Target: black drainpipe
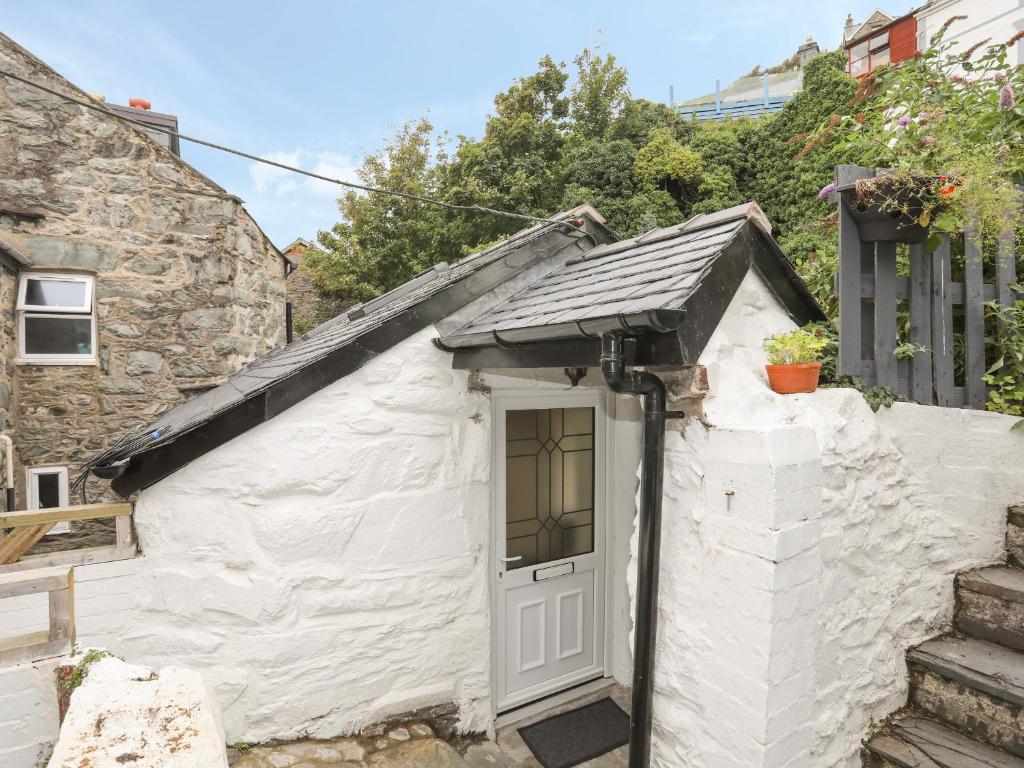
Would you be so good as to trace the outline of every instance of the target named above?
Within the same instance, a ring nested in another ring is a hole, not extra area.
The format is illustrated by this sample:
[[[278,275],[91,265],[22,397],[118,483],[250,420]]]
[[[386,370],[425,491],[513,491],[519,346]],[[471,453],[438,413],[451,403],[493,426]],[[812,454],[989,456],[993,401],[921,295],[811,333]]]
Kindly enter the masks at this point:
[[[665,422],[667,417],[677,417],[682,413],[665,411],[666,393],[663,381],[652,373],[625,369],[623,346],[626,338],[621,331],[602,335],[601,371],[611,391],[622,394],[644,395],[643,451],[639,515],[639,541],[636,625],[630,723],[629,768],[648,768],[650,761],[654,682],[653,678],[657,629],[657,611],[661,526],[661,511]]]

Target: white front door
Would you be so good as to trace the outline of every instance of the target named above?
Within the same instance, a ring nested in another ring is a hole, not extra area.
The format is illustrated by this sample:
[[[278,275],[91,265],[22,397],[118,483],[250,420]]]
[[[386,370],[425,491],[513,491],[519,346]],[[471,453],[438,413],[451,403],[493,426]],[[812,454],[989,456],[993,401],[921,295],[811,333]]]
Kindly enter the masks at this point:
[[[600,393],[578,393],[499,399],[496,404],[496,645],[495,650],[497,710],[504,711],[604,674],[605,421],[604,400]]]

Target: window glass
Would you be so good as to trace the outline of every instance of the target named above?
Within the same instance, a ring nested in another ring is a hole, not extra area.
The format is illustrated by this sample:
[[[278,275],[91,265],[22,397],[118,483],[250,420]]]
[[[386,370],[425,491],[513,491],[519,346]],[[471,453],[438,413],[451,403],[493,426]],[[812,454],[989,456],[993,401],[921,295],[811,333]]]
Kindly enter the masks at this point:
[[[853,47],[850,52],[850,57],[851,61],[854,61],[865,58],[869,53],[867,41],[860,43]]]
[[[89,355],[93,354],[92,343],[92,318],[69,316],[56,317],[40,315],[24,315],[24,352],[28,355]]]
[[[506,411],[506,556],[522,558],[508,563],[509,570],[593,552],[594,543],[594,408],[574,408]]]
[[[870,44],[871,51],[874,52],[882,48],[888,47],[889,43],[889,33],[887,32],[871,39]]]
[[[872,53],[871,58],[871,65],[872,69],[881,66],[890,62],[890,52],[888,48],[884,49],[884,50]]]
[[[36,474],[37,490],[37,503],[39,509],[61,507],[60,498],[61,474],[56,472],[51,473],[40,473]]]
[[[77,307],[87,311],[87,283],[82,281],[26,278],[25,305],[40,307]]]

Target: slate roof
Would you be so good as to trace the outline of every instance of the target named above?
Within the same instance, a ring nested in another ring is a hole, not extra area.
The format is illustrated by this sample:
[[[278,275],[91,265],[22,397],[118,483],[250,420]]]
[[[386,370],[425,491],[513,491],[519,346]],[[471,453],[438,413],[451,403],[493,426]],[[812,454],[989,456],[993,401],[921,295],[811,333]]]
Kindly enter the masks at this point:
[[[549,257],[551,249],[585,241],[588,246],[615,238],[603,225],[604,219],[586,205],[575,210],[558,214],[553,220],[585,221],[579,231],[556,224],[538,224],[518,232],[490,248],[467,257],[452,265],[440,263],[390,292],[364,304],[357,305],[317,327],[289,345],[279,347],[254,360],[220,384],[167,411],[143,431],[126,437],[87,464],[88,469],[113,465],[166,444],[226,414],[245,408],[259,412],[252,417],[263,421],[361,365],[380,352],[439,318],[416,312],[425,303],[443,293],[455,292],[445,304],[445,315],[478,295],[463,284],[483,270],[537,244],[545,246],[540,257]],[[528,257],[521,257],[503,273],[505,279],[530,263]],[[330,357],[331,370],[323,368]],[[488,284],[477,293],[494,287]]]
[[[770,236],[770,225],[756,203],[748,203],[708,215],[700,215],[683,224],[651,231],[641,236],[596,247],[549,273],[453,333],[444,336],[442,342],[451,348],[493,343],[495,336],[508,343],[603,332],[594,319],[623,317],[627,326],[632,318],[659,311],[664,316],[682,310],[700,286],[708,271],[749,221]]]
[[[440,346],[456,347],[453,365],[504,340],[596,344],[600,333],[624,328],[639,338],[659,339],[677,351],[670,358],[677,364],[695,360],[743,277],[752,266],[760,270],[782,303],[800,323],[822,314],[770,235],[770,225],[756,204],[750,203],[619,242],[595,210],[586,205],[554,217],[575,224],[543,223],[517,233],[501,243],[452,265],[440,264],[385,295],[352,308],[300,338],[257,359],[219,385],[168,411],[142,432],[125,439],[93,459],[86,467],[100,476],[112,478],[113,489],[124,496],[158,481],[198,456],[260,424],[367,363],[377,355],[432,324],[443,334]],[[702,296],[700,313],[684,327],[683,314],[698,293]]]

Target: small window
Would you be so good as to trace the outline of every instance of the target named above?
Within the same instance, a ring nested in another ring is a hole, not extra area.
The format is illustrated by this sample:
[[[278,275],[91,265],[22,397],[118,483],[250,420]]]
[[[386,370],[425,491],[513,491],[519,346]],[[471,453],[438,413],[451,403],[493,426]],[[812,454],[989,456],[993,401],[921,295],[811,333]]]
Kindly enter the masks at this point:
[[[871,39],[870,44],[870,49],[873,54],[878,51],[889,47],[889,33],[886,32]]]
[[[35,510],[59,507],[67,507],[69,503],[69,488],[68,471],[66,467],[50,467],[27,468],[28,510]],[[52,527],[48,534],[70,533],[70,525],[65,521]]]
[[[868,63],[869,49],[867,41],[856,45],[850,49],[850,55],[849,74],[856,75],[867,71],[868,67]]]
[[[889,33],[886,32],[875,37],[870,40],[870,68],[872,71],[876,68],[889,63],[890,61],[890,46]]]
[[[95,362],[95,316],[93,310],[93,278],[88,276],[28,273],[21,277],[17,307],[19,314],[19,352],[21,360],[38,364],[87,364]]]

